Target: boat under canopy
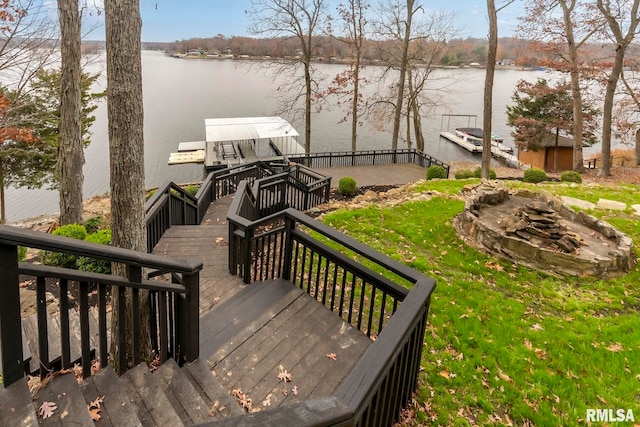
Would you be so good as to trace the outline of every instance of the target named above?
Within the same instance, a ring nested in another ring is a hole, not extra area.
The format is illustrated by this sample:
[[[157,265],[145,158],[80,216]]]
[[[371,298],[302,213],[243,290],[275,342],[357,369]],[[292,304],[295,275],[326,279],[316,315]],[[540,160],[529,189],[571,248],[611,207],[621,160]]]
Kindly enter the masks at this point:
[[[253,162],[258,160],[267,161],[280,160],[285,156],[296,154],[304,154],[304,148],[297,142],[298,133],[287,121],[279,117],[241,117],[237,118],[223,118],[205,119],[205,141],[179,143],[178,153],[171,153],[168,164],[191,163],[204,163],[207,169],[215,169]]]

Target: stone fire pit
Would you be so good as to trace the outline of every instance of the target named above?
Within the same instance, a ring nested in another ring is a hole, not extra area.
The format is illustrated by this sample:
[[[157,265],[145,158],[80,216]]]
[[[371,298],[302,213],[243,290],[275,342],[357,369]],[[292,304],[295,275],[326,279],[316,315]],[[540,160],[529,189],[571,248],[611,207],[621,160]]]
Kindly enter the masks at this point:
[[[577,276],[585,275],[605,278],[624,274],[630,271],[636,262],[631,239],[609,224],[583,212],[576,212],[562,204],[562,200],[545,192],[535,193],[525,190],[514,190],[512,194],[502,183],[482,183],[469,191],[464,211],[455,218],[454,226],[466,241],[481,250],[516,263],[522,264],[538,270],[560,275]]]

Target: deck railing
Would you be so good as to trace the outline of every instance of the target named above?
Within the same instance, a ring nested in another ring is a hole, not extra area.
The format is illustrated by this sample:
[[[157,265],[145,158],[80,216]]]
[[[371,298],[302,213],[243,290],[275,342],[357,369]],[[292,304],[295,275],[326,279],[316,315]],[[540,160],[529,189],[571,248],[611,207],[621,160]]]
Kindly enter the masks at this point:
[[[444,167],[448,177],[450,168],[449,165],[421,151],[414,149],[403,149],[401,150],[378,150],[334,152],[326,152],[295,155],[289,155],[289,161],[303,164],[311,168],[322,168],[341,167],[382,165],[400,163],[409,163],[416,164],[422,167],[427,168],[433,165],[439,165]]]
[[[2,278],[0,289],[0,330],[3,382],[6,387],[23,377],[26,369],[23,353],[20,308],[20,275],[35,277],[37,292],[38,353],[40,374],[45,376],[56,362],[49,357],[49,336],[47,326],[47,307],[45,293],[48,278],[58,286],[61,338],[60,368],[67,369],[76,361],[70,359],[70,335],[80,335],[81,364],[84,377],[90,376],[92,359],[90,338],[89,303],[90,286],[94,285],[97,292],[97,330],[90,333],[97,334],[97,357],[104,368],[108,360],[107,346],[110,330],[107,324],[108,293],[119,302],[120,311],[110,314],[118,317],[118,323],[133,331],[133,346],[130,361],[125,351],[121,351],[119,359],[115,361],[116,370],[121,373],[150,355],[140,353],[141,340],[150,338],[140,336],[140,318],[139,305],[140,291],[148,290],[151,303],[151,345],[163,361],[170,357],[190,361],[195,360],[199,354],[199,273],[203,263],[198,259],[179,261],[153,255],[7,226],[0,226],[0,274]],[[108,274],[91,273],[70,269],[18,262],[18,246],[64,253],[114,263],[120,263],[126,266],[129,278]],[[69,318],[69,288],[76,285],[79,291],[79,325],[72,325]],[[167,274],[175,279],[170,282],[148,279],[147,270],[151,276]],[[118,328],[117,338],[120,348],[124,349],[125,328]],[[125,310],[125,300],[130,298],[131,313]]]
[[[276,278],[281,278],[292,282],[347,322],[375,341],[334,395],[353,415],[347,425],[374,426],[388,426],[397,418],[401,407],[408,402],[412,392],[416,389],[430,298],[435,286],[435,281],[375,251],[363,244],[291,208],[258,219],[254,192],[247,183],[241,183],[229,211],[228,217],[230,229],[229,267],[231,273],[242,275],[246,283]],[[316,425],[333,425],[332,418],[323,419]],[[243,216],[248,211],[252,211],[253,217]]]

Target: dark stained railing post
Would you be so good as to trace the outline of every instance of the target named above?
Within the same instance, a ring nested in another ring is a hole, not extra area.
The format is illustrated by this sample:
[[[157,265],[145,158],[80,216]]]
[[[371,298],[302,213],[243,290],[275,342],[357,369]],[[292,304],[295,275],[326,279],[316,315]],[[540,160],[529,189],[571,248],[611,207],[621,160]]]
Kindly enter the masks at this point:
[[[133,309],[132,320],[132,324],[131,326],[133,331],[132,338],[133,366],[137,366],[140,362],[141,337],[140,336],[140,320],[139,291],[135,288],[132,292],[132,302],[131,304]],[[129,280],[134,283],[141,283],[142,279],[142,269],[138,266],[127,266],[128,271],[127,272]],[[120,308],[124,310],[124,307]]]
[[[178,345],[183,356],[186,362],[193,362],[199,357],[199,273],[202,263],[199,259],[190,259],[186,261],[193,266],[194,273],[183,273],[182,278],[182,283],[186,290],[186,294],[179,295],[177,306],[178,312],[176,316],[178,339]]]
[[[245,229],[245,233],[243,243],[243,279],[244,283],[249,284],[251,283],[251,274],[252,258],[251,254],[252,250],[252,243],[254,235],[254,229],[250,227]]]
[[[284,280],[291,281],[291,269],[293,245],[292,230],[296,227],[293,219],[287,216],[285,219],[285,232],[283,237],[285,242],[284,243],[284,251],[282,265],[282,276]]]
[[[18,258],[18,246],[0,244],[0,277],[4,278],[0,289],[0,338],[3,343],[11,343],[11,345],[2,345],[1,349],[2,355],[2,370],[5,388],[23,377],[23,356],[21,328],[20,307],[16,302],[20,300],[19,287]]]

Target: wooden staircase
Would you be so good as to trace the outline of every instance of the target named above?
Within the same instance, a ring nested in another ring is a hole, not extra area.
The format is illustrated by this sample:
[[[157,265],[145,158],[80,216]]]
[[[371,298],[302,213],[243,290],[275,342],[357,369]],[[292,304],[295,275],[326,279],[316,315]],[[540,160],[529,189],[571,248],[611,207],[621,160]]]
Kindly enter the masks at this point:
[[[108,367],[78,384],[75,375],[68,373],[55,378],[39,391],[30,394],[27,377],[6,388],[0,387],[0,427],[48,425],[109,426],[185,426],[202,424],[226,417],[242,415],[243,411],[200,359],[181,368],[171,359],[152,373],[146,364],[139,365],[118,378],[112,368]],[[56,406],[52,416],[44,418],[37,413],[43,402],[53,402]],[[96,400],[100,401],[99,411],[93,410],[96,420],[92,419],[89,407]]]

